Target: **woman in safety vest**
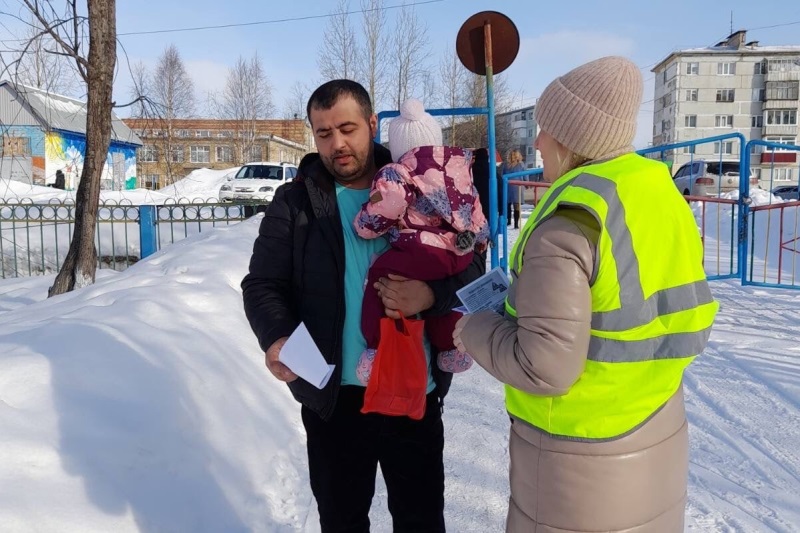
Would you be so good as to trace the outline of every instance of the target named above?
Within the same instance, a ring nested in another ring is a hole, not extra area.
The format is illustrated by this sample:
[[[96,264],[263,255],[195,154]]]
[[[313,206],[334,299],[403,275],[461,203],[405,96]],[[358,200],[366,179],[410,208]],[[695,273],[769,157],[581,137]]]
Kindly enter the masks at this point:
[[[545,89],[534,110],[540,131],[535,143],[542,156],[545,181],[552,183],[521,231],[510,258],[511,281],[504,317],[489,311],[463,317],[454,331],[455,344],[506,386],[506,406],[511,418],[510,445],[510,498],[507,532],[588,532],[592,531],[683,532],[688,470],[688,438],[682,386],[683,371],[705,347],[718,306],[711,295],[702,266],[702,246],[695,219],[664,164],[635,155],[632,145],[642,93],[642,77],[637,66],[625,58],[607,57],[585,64],[556,79]]]

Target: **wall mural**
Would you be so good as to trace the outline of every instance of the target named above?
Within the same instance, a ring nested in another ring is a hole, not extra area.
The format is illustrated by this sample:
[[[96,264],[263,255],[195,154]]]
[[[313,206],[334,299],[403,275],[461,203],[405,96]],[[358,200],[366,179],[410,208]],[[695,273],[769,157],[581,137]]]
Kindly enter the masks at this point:
[[[46,165],[46,183],[55,183],[56,170],[61,170],[65,175],[65,184],[67,189],[76,189],[80,180],[86,146],[85,138],[79,135],[55,131],[47,133],[45,139]],[[136,164],[135,159],[136,151],[135,147],[116,143],[112,141],[103,171],[101,181],[101,188],[109,190],[132,189],[136,187]]]

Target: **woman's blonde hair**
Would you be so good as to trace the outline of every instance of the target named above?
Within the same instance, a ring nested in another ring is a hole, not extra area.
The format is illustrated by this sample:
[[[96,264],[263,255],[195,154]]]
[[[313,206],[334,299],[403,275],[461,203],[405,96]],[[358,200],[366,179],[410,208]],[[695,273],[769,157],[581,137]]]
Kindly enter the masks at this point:
[[[508,157],[509,165],[513,166],[519,164],[523,162],[523,158],[519,150],[510,150]]]
[[[556,157],[558,161],[558,177],[560,177],[589,161],[589,159],[579,155],[566,148],[563,144],[559,143],[559,146],[566,152],[566,156],[562,158],[558,151],[556,151]]]

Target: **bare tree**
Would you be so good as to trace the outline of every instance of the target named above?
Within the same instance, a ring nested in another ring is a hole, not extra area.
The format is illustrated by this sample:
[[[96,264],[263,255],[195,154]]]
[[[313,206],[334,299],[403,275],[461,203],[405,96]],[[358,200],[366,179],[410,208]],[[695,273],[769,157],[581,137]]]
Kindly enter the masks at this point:
[[[435,102],[437,98],[437,84],[434,75],[429,71],[423,71],[420,76],[420,81],[418,84],[420,88],[419,95],[426,108],[431,108],[435,106]]]
[[[218,117],[232,120],[233,127],[231,132],[233,151],[232,158],[235,163],[240,164],[252,159],[252,153],[258,137],[257,121],[269,117],[273,112],[274,108],[272,103],[271,88],[260,58],[256,54],[249,60],[239,57],[235,65],[229,69],[225,87],[221,94],[214,97],[212,104]]]
[[[323,41],[318,53],[317,61],[319,70],[322,77],[329,80],[342,78],[354,79],[357,74],[358,45],[354,31],[349,20],[349,0],[339,0],[337,8],[331,15],[323,36]]]
[[[188,117],[194,114],[195,100],[193,81],[186,70],[177,47],[172,44],[165,48],[160,57],[153,73],[145,78],[146,85],[141,88],[145,90],[146,100],[152,101],[151,114],[155,129],[161,133],[155,147],[158,159],[163,159],[167,183],[173,183],[176,177],[172,163],[173,152],[176,148],[177,136],[176,132],[175,119]]]
[[[486,147],[488,143],[488,124],[486,115],[478,115],[461,121],[455,121],[453,135],[458,141],[451,140],[451,144],[468,147]],[[467,72],[465,76],[464,92],[459,107],[485,107],[487,102],[486,83],[486,77]],[[514,96],[508,85],[507,78],[502,74],[494,77],[495,114],[503,113],[509,109]],[[509,121],[495,121],[495,141],[496,147],[502,155],[514,146],[513,132]]]
[[[464,96],[468,72],[461,63],[453,49],[448,49],[440,59],[439,68],[439,77],[441,81],[439,85],[439,93],[438,102],[442,107],[451,109],[460,107],[464,101]],[[456,128],[456,116],[450,115],[447,120],[451,135],[450,144],[454,145],[458,145],[459,141]]]
[[[131,99],[134,102],[131,113],[132,118],[142,119],[147,118],[152,115],[151,106],[147,105],[151,98],[152,91],[150,75],[146,66],[142,61],[138,61],[131,66],[132,86],[129,91]]]
[[[419,19],[413,7],[405,6],[401,9],[395,28],[391,45],[390,60],[393,69],[390,75],[392,79],[391,98],[393,104],[399,109],[401,104],[414,93],[414,88],[421,78],[426,69],[425,62],[429,55],[429,45],[427,31],[427,25]]]
[[[76,195],[74,232],[66,258],[49,292],[50,297],[89,285],[94,282],[97,263],[97,255],[94,244],[101,176],[105,165],[111,138],[112,94],[113,79],[116,60],[116,43],[115,0],[87,0],[88,17],[79,14],[76,0],[68,2],[64,13],[57,13],[50,0],[22,0],[23,5],[41,27],[41,34],[46,35],[54,41],[54,53],[74,59],[76,69],[88,88],[86,132],[86,150],[79,184]],[[85,49],[85,37],[88,25],[88,55]]]
[[[81,89],[83,82],[79,77],[73,62],[58,51],[58,45],[50,35],[44,29],[36,18],[32,17],[28,24],[27,30],[20,42],[25,43],[25,52],[20,51],[14,63],[15,68],[14,79],[23,84],[52,93],[64,94],[69,95]]]
[[[310,94],[310,90],[306,85],[299,81],[296,81],[290,89],[289,96],[286,101],[283,114],[285,119],[301,119],[305,118],[307,101]]]
[[[386,78],[386,62],[389,46],[388,34],[385,32],[386,24],[383,0],[361,0],[362,18],[362,25],[364,44],[360,51],[359,62],[360,78],[363,82],[369,94],[374,108],[379,109],[382,100],[386,92],[385,82]]]
[[[176,46],[172,43],[164,51],[160,57],[151,81],[152,96],[163,110],[163,117],[169,121],[175,118],[188,117],[194,113],[195,104],[193,83],[184,65]]]

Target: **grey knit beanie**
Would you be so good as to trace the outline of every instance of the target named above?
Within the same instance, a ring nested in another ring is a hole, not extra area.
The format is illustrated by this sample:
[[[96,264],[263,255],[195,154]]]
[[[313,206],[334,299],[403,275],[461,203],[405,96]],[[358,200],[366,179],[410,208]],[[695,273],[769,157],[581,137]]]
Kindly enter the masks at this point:
[[[595,60],[576,68],[551,82],[543,92],[535,107],[535,113],[538,126],[567,148],[578,155],[594,160],[614,157],[633,150],[632,144],[636,129],[637,116],[643,92],[643,82],[639,68],[627,58],[611,56]]]
[[[421,146],[442,146],[442,130],[440,125],[430,114],[426,112],[422,103],[415,99],[408,99],[401,105],[400,116],[391,120],[388,127],[388,134],[389,146],[392,158],[395,162],[399,161],[400,157],[412,149]]]

